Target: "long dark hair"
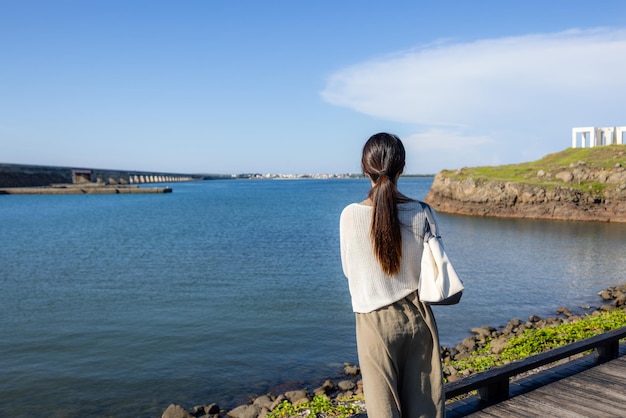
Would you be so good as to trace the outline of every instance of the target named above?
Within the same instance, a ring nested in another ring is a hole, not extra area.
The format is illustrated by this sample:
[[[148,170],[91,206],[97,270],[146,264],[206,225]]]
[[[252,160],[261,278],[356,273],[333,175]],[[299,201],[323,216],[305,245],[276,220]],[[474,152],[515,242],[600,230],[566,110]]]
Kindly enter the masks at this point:
[[[363,173],[369,177],[374,184],[368,195],[373,204],[373,212],[370,233],[376,257],[384,272],[389,275],[394,275],[399,271],[402,253],[402,245],[400,224],[397,204],[411,200],[399,192],[396,183],[405,166],[405,150],[401,141],[397,136],[386,133],[379,133],[370,137],[364,146],[361,163]]]

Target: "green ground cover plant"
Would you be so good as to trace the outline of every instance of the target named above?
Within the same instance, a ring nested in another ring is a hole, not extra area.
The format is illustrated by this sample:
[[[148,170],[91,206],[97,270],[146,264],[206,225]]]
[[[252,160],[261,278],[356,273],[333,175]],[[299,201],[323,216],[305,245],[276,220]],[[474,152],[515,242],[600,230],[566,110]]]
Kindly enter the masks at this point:
[[[471,372],[479,372],[555,348],[615,329],[626,326],[626,311],[617,308],[617,310],[588,315],[575,322],[567,322],[559,325],[536,329],[527,329],[522,336],[514,337],[509,340],[501,353],[495,354],[491,352],[491,340],[487,341],[485,347],[472,353],[470,357],[466,359],[454,361],[450,363],[460,372],[467,369]]]
[[[358,399],[354,398],[348,399],[336,400],[332,401],[324,396],[315,396],[312,401],[294,406],[288,401],[284,401],[266,416],[268,418],[284,418],[304,416],[316,417],[341,418],[347,418],[361,412],[361,408],[355,403]]]

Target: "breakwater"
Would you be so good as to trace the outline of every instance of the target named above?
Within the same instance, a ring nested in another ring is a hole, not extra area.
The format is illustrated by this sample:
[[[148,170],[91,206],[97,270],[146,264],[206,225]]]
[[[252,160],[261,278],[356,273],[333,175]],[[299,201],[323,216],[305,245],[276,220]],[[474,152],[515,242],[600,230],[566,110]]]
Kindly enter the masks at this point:
[[[163,183],[202,180],[207,179],[204,175],[126,170],[117,170],[75,167],[64,167],[14,164],[0,164],[0,188],[46,187],[56,184],[87,184],[91,183],[103,185],[135,185],[151,183]]]

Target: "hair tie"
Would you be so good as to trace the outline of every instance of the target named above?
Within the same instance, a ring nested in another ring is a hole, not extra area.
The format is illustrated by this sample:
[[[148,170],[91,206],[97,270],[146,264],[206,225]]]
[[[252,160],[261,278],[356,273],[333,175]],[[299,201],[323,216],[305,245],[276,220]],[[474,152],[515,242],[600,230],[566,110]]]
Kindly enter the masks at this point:
[[[385,169],[381,170],[380,170],[378,174],[379,176],[386,175],[388,174],[387,170],[383,170]]]

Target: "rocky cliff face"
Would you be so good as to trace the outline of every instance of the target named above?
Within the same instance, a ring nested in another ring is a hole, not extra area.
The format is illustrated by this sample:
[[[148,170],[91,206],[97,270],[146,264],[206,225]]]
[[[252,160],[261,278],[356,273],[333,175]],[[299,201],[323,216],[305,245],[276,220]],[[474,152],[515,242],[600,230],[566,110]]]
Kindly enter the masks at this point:
[[[626,168],[619,162],[609,169],[600,169],[587,166],[585,162],[581,161],[550,171],[538,170],[526,176],[526,181],[512,182],[483,179],[476,179],[470,175],[465,176],[462,169],[451,175],[443,172],[437,175],[425,200],[436,210],[446,213],[483,216],[593,221],[626,222]]]

